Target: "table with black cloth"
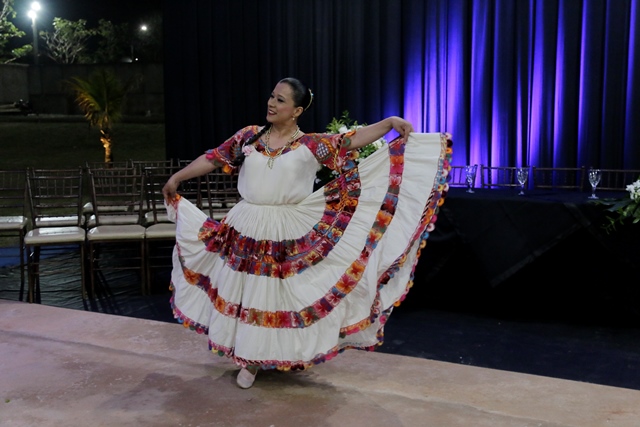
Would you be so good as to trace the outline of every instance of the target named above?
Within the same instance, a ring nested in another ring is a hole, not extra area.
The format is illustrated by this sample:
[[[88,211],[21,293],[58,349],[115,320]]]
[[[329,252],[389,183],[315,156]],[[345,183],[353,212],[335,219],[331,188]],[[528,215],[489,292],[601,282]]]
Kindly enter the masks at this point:
[[[467,193],[464,188],[451,188],[440,211],[434,232],[430,235],[415,272],[414,285],[405,303],[410,307],[422,307],[507,315],[518,317],[560,317],[598,322],[638,322],[640,313],[640,224],[624,225],[609,233],[602,227],[607,223],[605,206],[588,199],[589,193],[572,191],[530,190],[520,197],[517,189],[475,189],[473,193]],[[628,197],[628,193],[600,193],[601,199]]]

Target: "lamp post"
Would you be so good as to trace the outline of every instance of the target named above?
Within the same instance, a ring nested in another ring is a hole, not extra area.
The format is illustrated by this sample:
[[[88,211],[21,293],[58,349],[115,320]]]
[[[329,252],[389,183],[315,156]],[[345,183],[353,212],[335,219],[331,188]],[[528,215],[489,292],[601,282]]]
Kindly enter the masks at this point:
[[[33,40],[34,62],[35,65],[38,65],[39,60],[38,45],[38,37],[36,21],[37,19],[37,12],[41,9],[40,2],[35,1],[31,3],[31,8],[28,13],[28,15],[32,20]]]

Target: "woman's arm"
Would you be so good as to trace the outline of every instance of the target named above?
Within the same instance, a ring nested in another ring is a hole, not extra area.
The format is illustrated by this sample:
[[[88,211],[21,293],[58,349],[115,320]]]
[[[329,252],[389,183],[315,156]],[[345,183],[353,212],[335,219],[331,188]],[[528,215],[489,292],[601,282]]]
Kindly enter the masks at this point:
[[[177,188],[182,181],[190,179],[207,174],[221,165],[216,161],[211,161],[207,159],[206,154],[203,154],[196,159],[184,168],[172,175],[164,186],[162,190],[165,200],[170,201],[175,198]]]
[[[385,135],[394,128],[403,138],[407,138],[412,131],[413,133],[413,127],[411,123],[397,116],[391,116],[378,122],[358,129],[351,138],[351,144],[345,147],[346,149],[351,150],[363,147],[377,140]]]

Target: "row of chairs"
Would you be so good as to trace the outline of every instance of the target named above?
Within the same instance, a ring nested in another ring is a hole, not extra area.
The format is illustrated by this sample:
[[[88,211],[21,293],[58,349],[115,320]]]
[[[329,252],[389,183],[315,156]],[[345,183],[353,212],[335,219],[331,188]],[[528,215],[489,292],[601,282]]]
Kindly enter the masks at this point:
[[[542,167],[530,166],[528,176],[527,187],[535,189],[552,189],[585,191],[591,189],[587,177],[588,169],[584,167]],[[477,183],[479,179],[479,187],[488,189],[520,187],[516,175],[518,167],[508,166],[494,166],[476,165],[476,173],[472,178],[471,186],[477,188]],[[640,170],[630,169],[601,169],[601,179],[597,187],[599,191],[625,191],[627,186],[640,178]],[[464,187],[468,185],[467,179],[466,166],[451,166],[449,185],[455,187]]]
[[[171,265],[163,251],[163,257],[154,255],[155,246],[172,247],[175,241],[175,224],[168,220],[161,190],[168,178],[187,163],[169,161],[165,163],[88,165],[83,168],[55,169],[0,170],[0,235],[18,238],[21,275],[21,291],[24,287],[26,269],[28,282],[28,300],[34,303],[44,270],[60,273],[70,268],[77,272],[77,265],[72,266],[64,259],[61,265],[54,265],[55,256],[44,256],[45,250],[54,255],[61,250],[76,247],[79,253],[80,279],[83,298],[88,298],[88,293],[85,278],[89,280],[91,295],[95,295],[95,283],[105,270],[135,269],[140,271],[142,293],[151,292],[151,279],[154,267]],[[227,175],[220,171],[215,171],[207,175],[182,182],[179,191],[182,196],[190,200],[212,218],[221,219],[240,198],[237,189],[236,176]]]

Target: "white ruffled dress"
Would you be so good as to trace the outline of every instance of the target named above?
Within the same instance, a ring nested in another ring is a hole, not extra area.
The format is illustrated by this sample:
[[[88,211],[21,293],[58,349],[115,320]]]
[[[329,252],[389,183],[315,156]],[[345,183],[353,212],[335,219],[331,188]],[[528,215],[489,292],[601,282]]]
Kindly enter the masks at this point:
[[[450,135],[437,133],[412,133],[406,142],[398,137],[358,164],[341,145],[350,135],[305,134],[268,167],[268,156],[257,146],[251,148],[239,170],[238,189],[242,198],[221,221],[213,220],[186,199],[178,197],[169,207],[178,227],[173,259],[171,304],[177,320],[199,333],[207,334],[211,351],[231,358],[240,366],[257,365],[264,369],[302,369],[327,360],[347,348],[371,350],[382,344],[384,325],[393,308],[402,301],[412,284],[414,269],[448,189],[447,178],[451,153]],[[243,129],[219,147],[210,151],[208,157],[229,164],[243,141],[259,130],[256,125]],[[312,189],[319,162],[340,171],[339,178],[312,193]]]

